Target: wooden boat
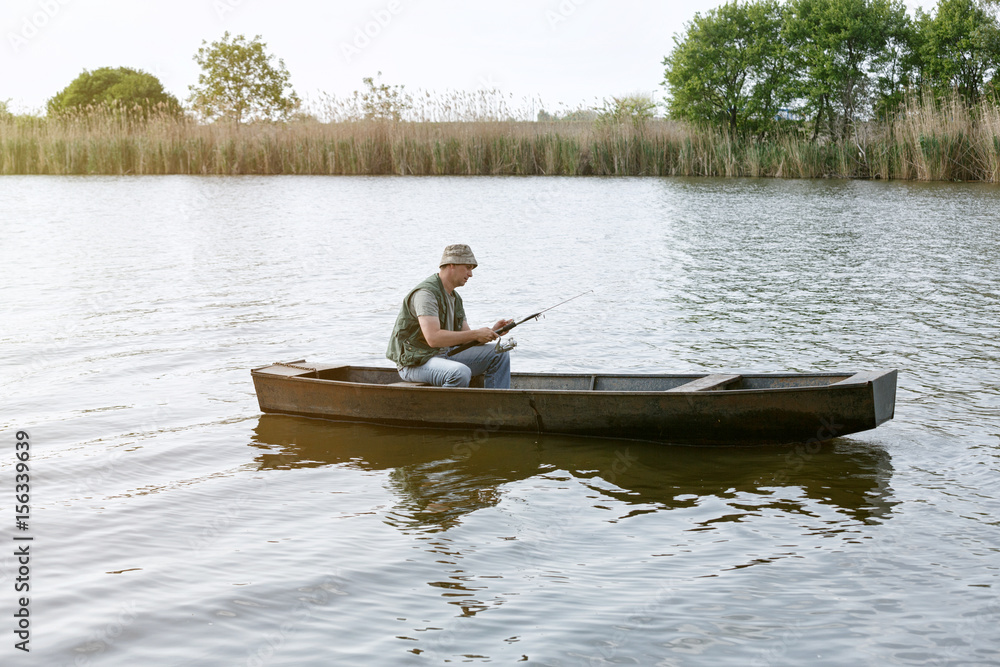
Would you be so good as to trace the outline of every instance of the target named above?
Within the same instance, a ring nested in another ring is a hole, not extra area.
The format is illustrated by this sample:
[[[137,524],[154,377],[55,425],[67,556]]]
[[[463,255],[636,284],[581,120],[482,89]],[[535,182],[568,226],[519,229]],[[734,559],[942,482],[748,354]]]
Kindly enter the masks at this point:
[[[261,411],[268,413],[283,413],[336,420],[413,427],[456,428],[486,433],[498,431],[560,434],[635,439],[684,444],[725,445],[819,442],[873,428],[893,417],[897,370],[811,374],[688,374],[665,375],[512,373],[512,389],[442,388],[401,381],[395,369],[327,364],[310,364],[301,360],[262,366],[251,371]]]

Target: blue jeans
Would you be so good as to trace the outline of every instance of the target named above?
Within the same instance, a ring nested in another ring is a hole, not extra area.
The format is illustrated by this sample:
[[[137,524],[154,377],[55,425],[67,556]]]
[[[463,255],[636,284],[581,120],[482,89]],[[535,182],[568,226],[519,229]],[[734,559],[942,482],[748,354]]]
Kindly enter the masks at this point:
[[[405,367],[399,370],[399,375],[404,381],[421,382],[440,387],[468,387],[473,376],[484,374],[484,388],[510,389],[510,361],[508,352],[497,353],[492,342],[484,345],[477,345],[449,357],[443,354],[432,358],[420,366]]]

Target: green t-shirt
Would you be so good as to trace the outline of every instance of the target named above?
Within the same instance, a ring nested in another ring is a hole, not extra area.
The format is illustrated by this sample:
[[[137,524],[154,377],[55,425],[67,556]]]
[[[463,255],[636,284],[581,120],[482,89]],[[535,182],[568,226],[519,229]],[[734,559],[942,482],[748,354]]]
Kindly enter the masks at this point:
[[[426,289],[418,289],[411,297],[409,305],[411,311],[416,317],[427,316],[439,318],[439,309],[437,300],[432,292]],[[452,331],[460,331],[464,322],[455,325],[455,295],[445,293],[446,300],[445,329]]]

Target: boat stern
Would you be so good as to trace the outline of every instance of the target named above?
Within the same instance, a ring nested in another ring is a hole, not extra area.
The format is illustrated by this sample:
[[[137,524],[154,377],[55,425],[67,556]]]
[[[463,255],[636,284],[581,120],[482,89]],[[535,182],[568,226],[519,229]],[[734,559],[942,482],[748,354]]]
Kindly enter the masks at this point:
[[[884,423],[894,417],[894,411],[898,371],[894,369],[885,372],[872,380],[872,386],[875,411],[876,425]]]
[[[870,395],[867,400],[871,401],[871,415],[874,419],[874,424],[869,428],[873,428],[893,418],[894,414],[896,387],[898,370],[892,370],[866,371],[857,373],[835,384],[840,385],[866,385],[870,387]]]

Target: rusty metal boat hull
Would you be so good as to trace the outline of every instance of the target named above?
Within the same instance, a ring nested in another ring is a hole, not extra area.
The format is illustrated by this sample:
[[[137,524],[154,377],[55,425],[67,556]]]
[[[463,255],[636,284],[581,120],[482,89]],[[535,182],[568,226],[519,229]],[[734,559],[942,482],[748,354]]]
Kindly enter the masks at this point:
[[[300,360],[254,368],[251,372],[261,411],[406,427],[424,427],[591,436],[701,445],[746,445],[818,442],[874,428],[894,416],[897,370],[817,374],[699,374],[651,375],[615,374],[512,374],[512,389],[444,388],[401,382],[396,369],[308,363]]]

